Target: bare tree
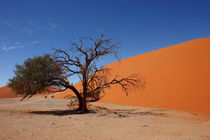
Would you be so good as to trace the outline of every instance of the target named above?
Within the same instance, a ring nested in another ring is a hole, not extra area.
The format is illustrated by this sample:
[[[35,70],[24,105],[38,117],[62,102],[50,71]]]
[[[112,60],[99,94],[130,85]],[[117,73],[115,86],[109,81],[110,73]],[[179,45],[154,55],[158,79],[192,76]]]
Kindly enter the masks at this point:
[[[101,58],[105,56],[110,55],[117,57],[118,51],[117,51],[119,43],[112,40],[114,39],[105,39],[103,34],[96,39],[89,37],[80,39],[79,43],[72,42],[69,50],[68,51],[60,49],[55,49],[54,55],[55,65],[62,68],[64,72],[63,74],[57,74],[51,75],[52,80],[58,80],[60,85],[64,87],[63,90],[70,89],[74,92],[78,99],[79,103],[79,109],[82,113],[88,111],[87,106],[86,99],[88,94],[94,92],[98,90],[103,90],[103,89],[117,84],[120,85],[127,95],[130,89],[143,88],[144,84],[142,80],[136,75],[133,75],[122,78],[120,75],[115,75],[112,80],[110,74],[110,69],[103,67],[100,63]],[[82,85],[82,93],[80,93],[78,89],[76,89],[74,85],[69,82],[68,78],[76,74],[80,78]],[[88,44],[90,46],[84,46]]]

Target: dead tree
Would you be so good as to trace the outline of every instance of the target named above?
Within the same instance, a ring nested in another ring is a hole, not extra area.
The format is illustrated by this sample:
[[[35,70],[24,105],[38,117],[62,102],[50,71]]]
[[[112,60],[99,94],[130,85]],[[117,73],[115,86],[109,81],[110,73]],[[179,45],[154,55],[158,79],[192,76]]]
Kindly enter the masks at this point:
[[[102,57],[106,56],[111,55],[116,57],[118,52],[117,50],[119,43],[114,42],[113,39],[105,39],[103,34],[96,39],[89,37],[80,39],[79,43],[72,42],[69,50],[55,49],[54,56],[53,54],[55,60],[55,64],[62,68],[65,74],[55,74],[51,77],[55,80],[58,80],[61,86],[65,88],[62,90],[70,89],[74,92],[78,99],[79,103],[79,109],[82,113],[88,111],[86,100],[87,94],[93,92],[97,90],[103,90],[103,89],[117,84],[121,86],[127,95],[128,94],[128,90],[138,88],[143,88],[144,84],[142,80],[138,78],[135,74],[127,77],[121,78],[120,75],[116,75],[112,78],[110,75],[110,69],[105,67],[101,66],[100,61]],[[69,82],[68,78],[76,74],[80,78],[82,85],[82,92],[80,93],[78,89],[76,89],[74,85]],[[88,44],[90,46],[84,46]]]

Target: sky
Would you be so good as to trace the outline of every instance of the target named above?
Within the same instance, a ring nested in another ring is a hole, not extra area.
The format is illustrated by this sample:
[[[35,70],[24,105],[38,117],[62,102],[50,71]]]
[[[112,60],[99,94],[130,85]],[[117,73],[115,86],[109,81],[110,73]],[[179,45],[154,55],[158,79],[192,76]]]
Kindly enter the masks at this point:
[[[79,38],[88,36],[95,37],[103,33],[108,38],[113,38],[117,41],[122,42],[119,51],[122,60],[129,57],[165,47],[181,43],[187,41],[200,38],[210,37],[210,0],[0,0],[0,87],[5,86],[10,78],[14,76],[15,65],[23,63],[25,59],[53,52],[52,48],[68,49],[72,41],[77,42]],[[117,60],[107,58],[104,63],[107,64]],[[78,79],[74,78],[72,83],[76,83]]]

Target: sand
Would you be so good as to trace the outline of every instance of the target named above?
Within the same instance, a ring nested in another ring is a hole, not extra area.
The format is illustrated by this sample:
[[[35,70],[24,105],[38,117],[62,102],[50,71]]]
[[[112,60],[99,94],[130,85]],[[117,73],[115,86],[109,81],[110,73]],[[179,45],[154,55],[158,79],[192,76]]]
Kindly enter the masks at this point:
[[[59,99],[55,99],[33,98],[19,103],[19,99],[13,98],[11,99],[5,98],[0,100],[0,140],[22,140],[31,139],[29,140],[46,139],[55,140],[60,139],[65,140],[69,139],[80,140],[132,140],[140,140],[138,139],[149,140],[153,139],[160,140],[166,140],[170,139],[177,140],[184,139],[189,140],[206,140],[210,139],[210,118],[199,114],[194,114],[185,112],[161,109],[148,108],[128,106],[100,103],[94,103],[93,105],[98,107],[92,107],[91,112],[87,114],[78,114],[68,107],[66,105],[70,100]]]
[[[11,90],[12,89],[7,86],[3,86],[5,87],[0,87],[0,98],[11,98],[22,97],[22,95],[17,95],[16,92]]]

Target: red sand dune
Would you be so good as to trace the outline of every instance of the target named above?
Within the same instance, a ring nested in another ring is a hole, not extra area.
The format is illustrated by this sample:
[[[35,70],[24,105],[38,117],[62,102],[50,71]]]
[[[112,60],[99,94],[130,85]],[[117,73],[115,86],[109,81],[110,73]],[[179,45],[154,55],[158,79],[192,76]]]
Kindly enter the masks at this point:
[[[68,98],[72,96],[75,96],[73,92],[69,89],[66,90],[62,92],[55,93],[54,97],[55,99],[59,99]]]
[[[5,87],[1,87],[0,90],[0,98],[13,98],[22,97],[24,96],[20,94],[16,94],[16,92],[12,90],[12,89],[7,86],[3,86]],[[36,95],[37,96],[41,96],[49,94],[53,91],[57,91],[58,89],[57,88],[49,87],[48,89],[51,91],[45,91],[41,93]]]
[[[62,92],[58,92],[54,94],[54,98],[57,99],[59,99],[68,98],[72,96],[77,96],[69,89],[66,90]],[[80,92],[82,92],[81,88],[82,90],[81,86],[81,82],[79,82],[75,84],[74,87]]]
[[[130,92],[129,96],[126,96],[123,92],[120,87],[116,86],[105,90],[105,96],[98,102],[112,103],[117,104],[139,106],[173,109],[190,111],[193,112],[210,113],[210,38],[199,39],[190,41],[161,49],[143,54],[131,57],[123,60],[119,63],[117,62],[110,64],[107,66],[113,70],[113,73],[118,73],[121,75],[127,75],[132,73],[136,73],[141,75],[145,77],[146,82],[145,89],[141,91]],[[61,98],[73,92],[66,91],[65,93],[59,93],[55,96]]]
[[[199,39],[190,41],[158,50],[154,51],[144,54],[135,56],[121,61],[121,63],[113,63],[107,66],[120,74],[136,73],[140,74],[144,76],[146,81],[145,89],[141,92],[136,93],[132,92],[129,96],[125,96],[122,92],[119,87],[114,87],[106,90],[106,97],[102,98],[100,102],[104,102],[127,105],[141,106],[161,108],[165,108],[183,110],[197,112],[210,113],[210,38]]]
[[[0,98],[13,98],[22,97],[22,95],[17,95],[16,92],[11,90],[12,89],[7,86],[3,86],[5,87],[1,87],[0,90]]]

